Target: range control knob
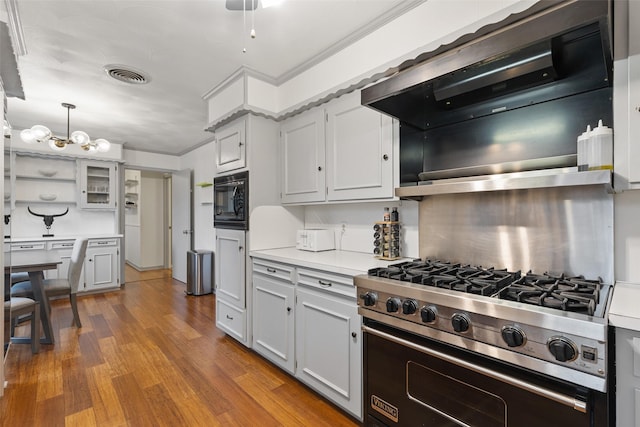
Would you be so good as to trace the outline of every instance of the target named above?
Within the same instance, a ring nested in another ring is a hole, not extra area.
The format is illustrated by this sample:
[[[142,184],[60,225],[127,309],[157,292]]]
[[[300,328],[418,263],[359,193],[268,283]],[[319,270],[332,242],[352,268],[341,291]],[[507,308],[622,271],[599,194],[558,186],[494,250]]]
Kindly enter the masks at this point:
[[[378,297],[376,293],[374,292],[366,292],[362,297],[365,306],[373,306],[376,304]]]
[[[452,316],[451,322],[453,327],[456,332],[464,332],[468,330],[470,325],[469,319],[468,318],[465,314],[457,313]]]
[[[556,360],[562,362],[572,361],[576,359],[578,355],[578,351],[576,346],[573,342],[566,338],[562,337],[553,337],[548,340],[547,346],[549,350]]]
[[[503,326],[501,333],[502,337],[509,347],[520,347],[525,343],[526,339],[524,332],[519,328],[515,326]]]
[[[420,313],[422,322],[427,323],[434,323],[437,317],[437,311],[435,307],[431,306],[427,307],[426,306],[421,309]]]
[[[412,299],[408,299],[403,302],[402,306],[402,310],[403,314],[408,315],[413,314],[417,311],[418,305],[416,301]]]
[[[398,311],[400,307],[401,303],[399,298],[392,297],[386,300],[386,308],[387,312],[392,313],[394,313]]]

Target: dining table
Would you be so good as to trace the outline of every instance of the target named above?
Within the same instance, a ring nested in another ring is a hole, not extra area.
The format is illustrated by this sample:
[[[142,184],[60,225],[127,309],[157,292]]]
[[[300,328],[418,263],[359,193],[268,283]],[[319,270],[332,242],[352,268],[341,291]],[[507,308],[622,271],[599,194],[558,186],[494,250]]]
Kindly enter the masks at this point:
[[[51,315],[51,306],[43,286],[44,276],[44,271],[57,269],[62,262],[61,256],[54,251],[40,250],[31,250],[27,251],[4,252],[5,275],[5,299],[10,291],[11,281],[10,277],[11,273],[27,272],[28,273],[34,295],[34,299],[40,303],[40,317],[42,325],[43,337],[39,338],[42,344],[54,344],[54,336],[52,328]]]

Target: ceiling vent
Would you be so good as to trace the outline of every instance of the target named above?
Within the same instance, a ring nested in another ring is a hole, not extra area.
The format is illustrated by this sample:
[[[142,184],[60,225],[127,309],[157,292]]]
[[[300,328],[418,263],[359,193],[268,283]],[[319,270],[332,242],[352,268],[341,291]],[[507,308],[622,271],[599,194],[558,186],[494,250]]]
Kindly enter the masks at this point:
[[[150,81],[150,77],[145,73],[139,70],[124,65],[114,64],[109,64],[104,67],[105,72],[111,77],[119,81],[131,84],[145,84]]]

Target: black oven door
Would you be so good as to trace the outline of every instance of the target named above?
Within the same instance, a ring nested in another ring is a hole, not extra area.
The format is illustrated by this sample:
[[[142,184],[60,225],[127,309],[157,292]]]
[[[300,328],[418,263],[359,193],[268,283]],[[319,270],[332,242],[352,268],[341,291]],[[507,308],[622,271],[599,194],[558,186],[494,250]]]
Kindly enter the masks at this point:
[[[248,221],[248,216],[247,212],[248,206],[248,171],[216,178],[214,180],[214,227],[219,228],[247,229]]]
[[[550,378],[420,337],[365,319],[364,333],[364,424],[368,426],[491,427],[549,427],[553,426],[590,427],[603,427],[607,425],[607,407],[605,394]]]

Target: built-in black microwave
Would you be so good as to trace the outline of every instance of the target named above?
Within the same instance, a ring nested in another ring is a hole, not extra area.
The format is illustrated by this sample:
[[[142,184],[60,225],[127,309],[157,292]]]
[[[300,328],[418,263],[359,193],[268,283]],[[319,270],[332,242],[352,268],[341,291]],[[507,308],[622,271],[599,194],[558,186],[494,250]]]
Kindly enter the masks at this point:
[[[217,228],[248,230],[249,186],[249,171],[245,171],[214,178],[214,227]]]

